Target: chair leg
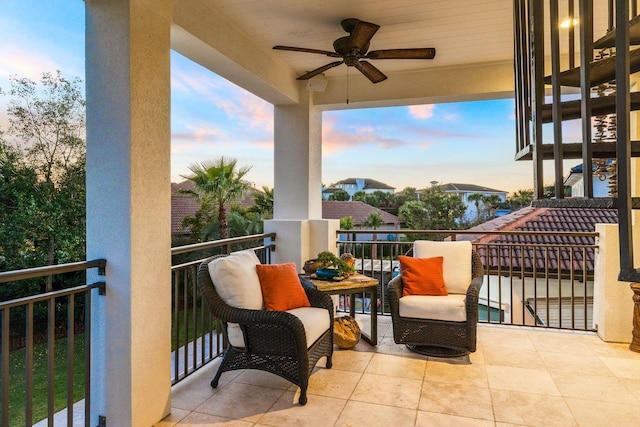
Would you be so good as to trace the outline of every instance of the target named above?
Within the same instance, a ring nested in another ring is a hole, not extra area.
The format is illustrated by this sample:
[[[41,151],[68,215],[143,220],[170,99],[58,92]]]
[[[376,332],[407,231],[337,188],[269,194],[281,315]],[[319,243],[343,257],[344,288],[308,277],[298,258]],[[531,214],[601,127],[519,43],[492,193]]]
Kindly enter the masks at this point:
[[[210,384],[212,388],[217,388],[218,384],[220,378],[222,373],[222,369],[219,368],[216,373]]]
[[[303,389],[301,388],[299,400],[299,404],[302,406],[306,405],[307,402],[306,389],[307,388]]]
[[[332,367],[332,356],[327,356],[326,359],[326,365],[325,365],[327,369],[331,369]]]

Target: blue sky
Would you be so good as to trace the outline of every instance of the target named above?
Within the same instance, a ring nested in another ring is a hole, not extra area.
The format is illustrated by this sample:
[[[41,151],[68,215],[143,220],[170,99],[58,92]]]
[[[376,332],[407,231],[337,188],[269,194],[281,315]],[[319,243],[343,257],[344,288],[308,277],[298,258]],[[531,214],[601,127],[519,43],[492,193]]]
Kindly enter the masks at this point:
[[[514,162],[515,144],[514,102],[510,99],[360,110],[331,111],[323,113],[323,159],[322,182],[327,185],[346,178],[369,178],[384,182],[400,190],[406,187],[426,188],[433,181],[477,184],[509,192],[533,186],[531,162]],[[172,181],[177,182],[192,163],[222,155],[236,158],[241,166],[252,166],[247,178],[259,188],[264,185],[273,187],[273,106],[234,85],[176,53],[172,51]],[[84,2],[80,0],[1,0],[0,5],[0,88],[8,88],[8,76],[13,75],[39,80],[44,72],[53,72],[58,68],[66,78],[81,77],[84,81]],[[6,130],[7,120],[5,114],[7,99],[0,96],[0,127]],[[544,183],[552,184],[551,178]]]

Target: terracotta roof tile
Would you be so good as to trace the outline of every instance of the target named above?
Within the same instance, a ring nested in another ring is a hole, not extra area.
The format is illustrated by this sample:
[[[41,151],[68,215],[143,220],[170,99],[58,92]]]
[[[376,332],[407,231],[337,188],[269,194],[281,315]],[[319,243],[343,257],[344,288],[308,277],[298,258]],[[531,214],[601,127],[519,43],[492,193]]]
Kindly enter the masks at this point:
[[[485,266],[518,269],[523,265],[528,270],[535,268],[540,272],[547,268],[554,272],[559,268],[566,271],[573,270],[582,271],[582,264],[584,259],[588,273],[594,271],[595,252],[593,248],[578,247],[574,248],[558,248],[559,245],[594,245],[596,240],[592,237],[551,235],[543,236],[515,235],[507,236],[479,235],[465,236],[477,244],[477,249]],[[470,229],[480,231],[496,230],[570,232],[594,232],[596,223],[617,223],[617,211],[612,209],[546,208],[526,208]],[[515,244],[524,246],[509,246]],[[488,242],[492,246],[485,246]]]
[[[360,201],[322,201],[322,219],[341,219],[348,216],[351,216],[355,226],[361,226],[367,218],[372,212],[378,212],[381,216],[385,224],[400,224],[400,219],[394,215]]]

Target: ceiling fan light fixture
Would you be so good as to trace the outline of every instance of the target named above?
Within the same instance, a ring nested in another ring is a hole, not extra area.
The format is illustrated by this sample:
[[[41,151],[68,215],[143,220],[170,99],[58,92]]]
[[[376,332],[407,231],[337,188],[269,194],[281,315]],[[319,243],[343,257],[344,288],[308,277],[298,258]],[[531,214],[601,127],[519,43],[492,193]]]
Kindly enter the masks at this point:
[[[325,79],[321,76],[317,76],[307,80],[306,86],[307,90],[314,92],[324,92],[327,86],[328,82],[329,81]]]

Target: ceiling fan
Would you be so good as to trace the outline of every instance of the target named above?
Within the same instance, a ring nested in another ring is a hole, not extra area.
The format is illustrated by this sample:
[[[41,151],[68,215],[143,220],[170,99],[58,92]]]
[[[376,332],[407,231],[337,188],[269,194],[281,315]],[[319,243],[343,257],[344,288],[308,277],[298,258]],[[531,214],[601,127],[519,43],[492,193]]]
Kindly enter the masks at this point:
[[[299,76],[296,80],[306,80],[311,78],[343,63],[350,67],[355,67],[373,83],[379,83],[388,77],[365,59],[433,59],[435,55],[435,48],[417,48],[395,49],[375,50],[368,52],[371,39],[380,27],[376,24],[363,21],[356,18],[348,18],[341,21],[342,28],[351,35],[338,38],[333,44],[334,52],[322,50],[278,45],[272,49],[320,54],[335,58],[342,58],[341,60],[330,63]]]

